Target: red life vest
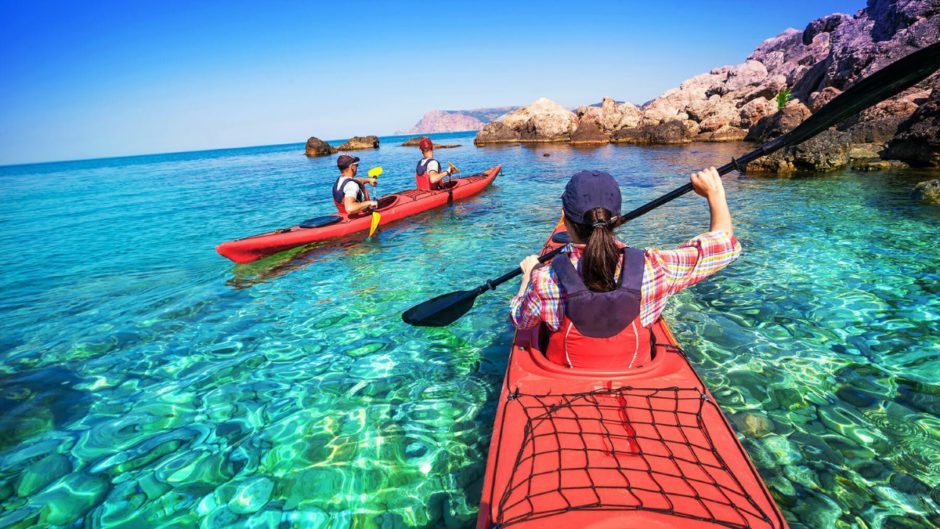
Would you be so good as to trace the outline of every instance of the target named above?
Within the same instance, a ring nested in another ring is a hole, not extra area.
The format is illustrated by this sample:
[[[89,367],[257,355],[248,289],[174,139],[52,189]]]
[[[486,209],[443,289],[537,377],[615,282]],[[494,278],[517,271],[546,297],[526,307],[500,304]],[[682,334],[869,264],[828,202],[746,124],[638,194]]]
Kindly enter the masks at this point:
[[[359,191],[357,194],[356,201],[359,202],[370,200],[368,191],[364,185],[351,177],[340,176],[334,184],[332,192],[334,204],[340,214],[347,214],[344,202],[345,198],[345,194],[343,190],[344,185],[340,187],[340,182],[347,178],[359,187]]]
[[[609,371],[620,371],[648,364],[652,358],[652,334],[649,328],[643,327],[640,318],[642,280],[645,267],[645,251],[633,248],[625,248],[620,277],[616,290],[608,292],[593,292],[586,287],[580,273],[575,269],[567,255],[563,255],[553,260],[551,267],[565,293],[565,314],[560,328],[549,335],[546,357],[554,363],[568,367]]]
[[[418,162],[416,170],[416,185],[419,190],[435,190],[440,189],[440,182],[431,185],[429,174],[427,172],[427,165],[432,161],[437,161],[431,157],[430,159],[423,159]],[[438,166],[440,169],[440,165],[438,162]]]

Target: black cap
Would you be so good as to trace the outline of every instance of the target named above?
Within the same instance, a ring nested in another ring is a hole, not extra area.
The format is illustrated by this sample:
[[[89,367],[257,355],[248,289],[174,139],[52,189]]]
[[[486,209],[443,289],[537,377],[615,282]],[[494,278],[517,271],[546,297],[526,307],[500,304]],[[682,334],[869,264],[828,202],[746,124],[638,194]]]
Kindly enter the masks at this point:
[[[352,165],[358,163],[360,160],[360,158],[347,155],[343,154],[338,157],[337,162],[337,166],[341,171],[345,170]]]
[[[589,210],[600,207],[606,209],[611,212],[612,216],[619,216],[621,212],[621,193],[618,185],[610,174],[600,171],[582,171],[575,174],[568,183],[562,196],[563,209],[566,215],[573,221],[580,224],[584,222],[584,216]]]

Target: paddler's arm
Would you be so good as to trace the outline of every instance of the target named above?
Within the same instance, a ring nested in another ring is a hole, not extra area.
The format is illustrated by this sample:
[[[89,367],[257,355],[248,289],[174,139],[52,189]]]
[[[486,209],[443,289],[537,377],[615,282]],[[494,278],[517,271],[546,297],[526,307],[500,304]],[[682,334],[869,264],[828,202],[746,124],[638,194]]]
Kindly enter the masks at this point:
[[[658,316],[667,297],[704,279],[733,263],[741,254],[741,245],[734,236],[731,217],[721,179],[713,167],[690,175],[695,192],[707,198],[711,216],[709,231],[691,239],[675,250],[647,249],[647,275],[644,280],[643,303],[650,306],[643,310],[644,314]]]
[[[356,214],[369,207],[378,207],[378,202],[373,200],[358,202],[352,197],[346,196],[348,197],[344,197],[344,204],[347,214]]]
[[[446,177],[452,175],[449,169],[446,171],[428,171],[429,180],[431,184],[437,184]]]
[[[377,185],[377,179],[375,178],[360,178],[359,177],[355,178],[356,181],[362,184]]]
[[[713,166],[692,174],[690,179],[696,193],[708,200],[711,218],[710,232],[721,231],[733,238],[733,229],[730,211],[728,207],[721,177]]]
[[[532,255],[524,259],[520,265],[523,271],[523,278],[518,295],[511,300],[510,307],[510,314],[512,322],[517,329],[529,329],[537,326],[543,322],[553,331],[559,328],[561,320],[561,295],[559,289],[550,269],[539,265],[537,256]]]

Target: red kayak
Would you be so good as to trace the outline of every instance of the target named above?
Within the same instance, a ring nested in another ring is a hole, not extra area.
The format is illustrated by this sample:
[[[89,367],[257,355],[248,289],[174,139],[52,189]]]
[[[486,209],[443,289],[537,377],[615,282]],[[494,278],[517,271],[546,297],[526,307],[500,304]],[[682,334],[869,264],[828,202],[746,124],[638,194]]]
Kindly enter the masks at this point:
[[[515,338],[499,400],[476,529],[523,529],[546,528],[576,529],[753,528],[787,528],[786,522],[716,402],[686,358],[663,319],[653,325],[656,347],[652,363],[628,372],[608,372],[566,368],[548,361],[539,348],[539,330],[518,331]],[[560,246],[549,238],[542,253]],[[554,232],[565,230],[561,222]]]
[[[219,254],[238,263],[248,263],[295,247],[361,232],[369,232],[371,221],[370,212],[353,215],[338,214],[308,220],[299,225],[220,244],[216,248]],[[379,199],[379,209],[382,225],[477,194],[490,184],[500,172],[502,166],[498,165],[482,173],[454,179],[448,183],[446,189],[430,191],[414,189],[383,196]]]

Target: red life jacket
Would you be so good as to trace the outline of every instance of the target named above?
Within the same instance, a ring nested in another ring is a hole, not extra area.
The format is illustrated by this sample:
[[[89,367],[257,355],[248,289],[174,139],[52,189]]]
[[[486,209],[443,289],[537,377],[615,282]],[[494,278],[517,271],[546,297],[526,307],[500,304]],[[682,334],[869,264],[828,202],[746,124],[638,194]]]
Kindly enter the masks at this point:
[[[341,175],[334,184],[332,192],[334,204],[340,214],[347,214],[344,203],[345,195],[342,188],[346,185],[340,186],[340,182],[345,178],[346,178],[356,184],[359,188],[356,199],[357,202],[361,202],[370,200],[368,191],[364,185],[351,177],[345,177]]]
[[[437,161],[431,157],[430,159],[423,159],[418,162],[416,170],[416,185],[419,190],[435,190],[440,189],[440,182],[431,185],[429,174],[427,172],[427,165],[432,161]],[[437,167],[440,167],[439,162]]]
[[[565,290],[565,313],[560,329],[549,335],[546,357],[554,363],[568,367],[608,371],[620,371],[648,364],[652,358],[652,334],[650,329],[643,326],[640,319],[641,292],[645,261],[645,251],[633,248],[625,248],[620,277],[616,290],[608,292],[593,292],[586,287],[580,273],[575,269],[566,254],[554,259],[551,266],[560,285]]]

